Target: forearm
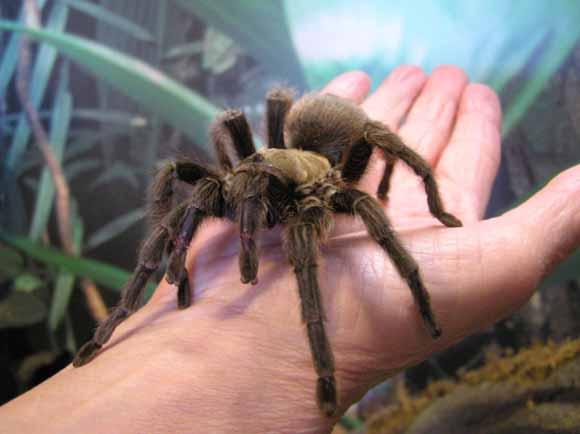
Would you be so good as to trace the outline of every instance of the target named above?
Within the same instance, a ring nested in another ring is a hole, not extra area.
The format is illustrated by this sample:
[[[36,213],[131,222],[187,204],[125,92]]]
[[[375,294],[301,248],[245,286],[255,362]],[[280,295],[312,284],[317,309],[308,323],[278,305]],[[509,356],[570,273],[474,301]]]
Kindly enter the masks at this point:
[[[3,432],[66,433],[184,433],[188,432],[227,433],[318,433],[330,430],[330,421],[319,414],[314,403],[311,380],[302,376],[311,369],[296,369],[295,363],[304,363],[299,356],[296,360],[290,360],[286,345],[302,345],[301,334],[293,343],[280,343],[287,349],[273,352],[264,348],[259,323],[249,330],[246,322],[243,337],[235,332],[241,319],[232,318],[217,325],[207,310],[192,318],[178,311],[153,312],[149,309],[134,316],[115,335],[109,346],[92,362],[78,369],[68,367],[46,382],[0,409]],[[273,361],[272,356],[278,354],[282,360]],[[183,335],[174,333],[181,327]]]

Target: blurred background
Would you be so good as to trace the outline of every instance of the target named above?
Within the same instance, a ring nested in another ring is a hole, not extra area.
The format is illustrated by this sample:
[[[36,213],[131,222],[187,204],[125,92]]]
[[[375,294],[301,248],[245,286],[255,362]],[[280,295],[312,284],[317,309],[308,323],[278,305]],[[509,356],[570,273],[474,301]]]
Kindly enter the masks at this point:
[[[500,95],[504,114],[502,162],[487,215],[495,216],[525,200],[558,172],[580,161],[580,2],[572,0],[503,1],[499,0],[318,0],[244,0],[0,0],[0,318],[0,404],[16,396],[68,364],[79,343],[83,343],[116,299],[136,260],[136,251],[147,227],[144,217],[145,193],[155,167],[162,160],[181,154],[204,161],[214,161],[213,150],[208,146],[207,128],[216,113],[224,107],[241,107],[259,132],[265,92],[274,84],[287,83],[302,92],[319,88],[341,72],[359,68],[372,76],[374,88],[395,67],[404,63],[419,65],[429,72],[439,64],[455,64],[465,69],[472,80],[490,84]],[[374,389],[342,419],[335,432],[401,433],[476,432],[475,424],[487,433],[570,432],[534,417],[543,406],[565,401],[580,415],[580,392],[562,379],[573,395],[552,394],[550,400],[536,398],[553,386],[553,372],[571,368],[578,352],[575,339],[580,328],[580,256],[578,252],[550,276],[526,307],[511,317]],[[514,410],[492,426],[489,417],[503,401],[487,390],[476,392],[477,402],[468,394],[490,380],[498,387],[534,366],[540,371],[518,396],[508,395]],[[458,432],[436,422],[431,413],[443,413],[459,424]],[[463,421],[467,405],[477,406],[479,419]],[[31,41],[23,44],[22,33],[26,27]],[[550,421],[563,419],[550,413]]]

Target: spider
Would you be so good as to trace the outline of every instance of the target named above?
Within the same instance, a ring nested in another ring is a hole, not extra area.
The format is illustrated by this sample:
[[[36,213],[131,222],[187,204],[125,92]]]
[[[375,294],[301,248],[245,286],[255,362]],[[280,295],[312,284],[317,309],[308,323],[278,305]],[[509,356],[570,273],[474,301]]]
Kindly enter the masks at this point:
[[[348,214],[360,217],[372,238],[387,253],[399,274],[408,284],[427,330],[433,338],[439,338],[441,331],[431,307],[428,293],[422,281],[417,264],[399,241],[378,200],[355,187],[367,167],[373,148],[378,147],[388,162],[377,192],[379,199],[386,199],[395,160],[403,160],[424,182],[430,213],[448,227],[462,226],[458,219],[444,210],[432,171],[425,161],[382,123],[369,119],[360,107],[349,101],[332,95],[307,94],[294,103],[293,91],[286,88],[274,88],[266,97],[266,115],[267,147],[256,150],[249,124],[240,110],[226,110],[214,122],[209,132],[221,166],[216,169],[190,161],[177,160],[166,164],[158,173],[152,187],[151,215],[152,229],[140,252],[138,266],[122,293],[121,301],[98,327],[92,339],[79,350],[73,362],[76,368],[90,362],[110,338],[115,328],[140,306],[147,281],[160,264],[164,251],[169,255],[166,276],[168,282],[177,285],[177,306],[182,309],[191,305],[191,292],[185,262],[188,246],[203,220],[209,217],[226,218],[239,223],[240,237],[239,265],[242,283],[257,283],[259,259],[256,238],[260,229],[283,225],[286,253],[295,273],[301,305],[301,316],[307,330],[314,368],[318,376],[316,398],[320,410],[328,416],[335,415],[339,406],[332,350],[325,330],[324,311],[317,274],[318,246],[326,240],[331,229],[333,214]],[[189,198],[174,206],[174,180],[190,184],[193,189]],[[237,161],[233,164],[228,151],[234,149]]]

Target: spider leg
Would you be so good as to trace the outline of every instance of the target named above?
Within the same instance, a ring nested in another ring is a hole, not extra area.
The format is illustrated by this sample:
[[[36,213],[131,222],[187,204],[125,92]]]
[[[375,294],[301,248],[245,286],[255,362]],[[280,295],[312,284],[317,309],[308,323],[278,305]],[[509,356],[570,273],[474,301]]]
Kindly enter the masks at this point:
[[[244,114],[239,110],[227,110],[217,119],[229,133],[231,141],[239,159],[241,160],[257,152],[253,140],[250,126]]]
[[[258,281],[257,276],[259,263],[255,238],[258,229],[264,225],[266,218],[266,211],[262,201],[259,197],[254,196],[243,201],[240,208],[240,233],[241,249],[239,255],[239,265],[242,283],[246,283],[257,284]]]
[[[349,184],[353,184],[359,181],[367,167],[374,147],[364,139],[355,142],[345,154],[342,163],[341,175],[343,180]]]
[[[201,220],[199,210],[203,210],[203,216],[208,215],[222,216],[223,211],[221,189],[221,181],[214,178],[205,178],[195,184],[192,199],[179,205],[164,218],[155,228],[141,249],[139,263],[131,279],[123,290],[120,303],[114,308],[108,318],[99,325],[92,339],[79,350],[73,362],[74,367],[78,367],[90,362],[109,339],[116,327],[130,315],[140,307],[145,286],[152,273],[159,267],[165,247],[170,240],[174,228],[178,227],[178,231],[173,242],[174,247],[169,262],[167,278],[170,282],[179,281],[178,296],[179,307],[187,307],[190,302],[190,290],[184,265],[187,247],[198,225]]]
[[[213,171],[199,164],[188,161],[174,161],[164,164],[157,172],[155,178],[150,189],[150,203],[149,212],[151,221],[154,226],[160,222],[167,213],[171,210],[174,194],[174,181],[178,180],[193,185],[202,178],[210,176],[218,176]]]
[[[394,167],[395,162],[389,158],[386,163],[386,167],[379,185],[377,192],[378,197],[383,201],[387,199],[387,195],[390,188],[390,182]]]
[[[257,277],[259,262],[255,238],[258,230],[267,225],[267,217],[266,192],[268,184],[268,177],[262,172],[252,173],[240,174],[239,178],[240,184],[239,194],[240,202],[238,210],[239,215],[240,233],[240,242],[239,265],[242,283],[249,283],[256,284],[258,280]]]
[[[328,227],[329,212],[321,207],[312,207],[304,211],[296,218],[289,222],[285,230],[286,248],[290,263],[293,265],[298,285],[302,311],[302,320],[306,325],[314,366],[318,376],[317,387],[317,400],[319,408],[329,416],[334,415],[337,410],[337,399],[336,381],[334,375],[334,359],[324,326],[324,315],[317,273],[317,260],[318,246],[321,236],[321,228]]]
[[[185,265],[187,250],[195,233],[204,219],[208,216],[214,216],[219,217],[223,216],[224,211],[222,191],[222,183],[219,179],[213,178],[205,178],[197,183],[192,193],[192,197],[186,206],[184,212],[173,240],[173,249],[168,262],[166,280],[170,283],[178,283],[178,308],[187,308],[191,303],[191,292],[188,279],[188,275]]]
[[[385,126],[379,122],[372,121],[367,124],[365,136],[369,143],[382,149],[388,159],[401,159],[419,176],[423,179],[429,208],[431,214],[448,227],[457,227],[462,226],[461,221],[451,214],[446,212],[439,194],[438,187],[430,167],[420,155],[403,143],[399,136],[392,132]],[[381,189],[379,188],[379,197],[381,197]]]
[[[97,353],[110,338],[116,327],[132,313],[138,309],[141,303],[145,287],[152,273],[158,268],[163,254],[164,248],[170,237],[169,229],[175,222],[180,220],[185,209],[182,205],[178,207],[164,218],[162,222],[155,227],[141,249],[139,257],[139,263],[132,276],[131,280],[127,283],[122,292],[121,300],[106,319],[98,326],[92,339],[80,348],[73,361],[73,366],[78,367],[90,362],[97,354]]]
[[[418,265],[405,249],[397,238],[386,216],[379,203],[369,195],[359,190],[348,188],[339,191],[332,196],[331,203],[336,212],[348,213],[359,216],[365,224],[369,234],[385,251],[389,256],[398,272],[408,285],[411,290],[424,322],[433,338],[437,338],[441,335],[441,331],[431,307],[429,295],[420,277]]]
[[[209,132],[211,141],[215,148],[220,166],[226,171],[229,172],[232,170],[233,166],[227,151],[228,146],[231,144],[231,138],[229,132],[225,127],[223,123],[223,115],[215,120],[210,127]]]
[[[266,103],[266,122],[268,142],[268,148],[286,148],[284,137],[284,126],[285,118],[293,102],[293,92],[287,88],[280,87],[272,90],[268,93]]]
[[[371,158],[373,146],[364,139],[357,142],[345,153],[341,173],[342,179],[349,184],[353,184],[359,181],[366,169]],[[388,191],[390,186],[390,180],[393,170],[395,162],[393,158],[387,158],[385,170],[377,191],[378,197],[382,200],[386,200]]]

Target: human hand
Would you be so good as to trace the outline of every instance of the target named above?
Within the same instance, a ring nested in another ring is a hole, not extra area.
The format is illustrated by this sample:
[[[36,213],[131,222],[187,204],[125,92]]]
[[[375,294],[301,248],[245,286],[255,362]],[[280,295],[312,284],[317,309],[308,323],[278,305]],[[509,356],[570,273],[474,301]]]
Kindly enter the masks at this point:
[[[353,73],[338,77],[324,90],[359,102],[370,116],[389,125],[432,166],[447,210],[462,219],[464,228],[445,228],[429,214],[422,182],[402,163],[398,163],[392,180],[388,203],[385,208],[403,242],[417,261],[443,331],[442,338],[434,342],[425,330],[407,286],[393,268],[387,256],[368,236],[362,224],[351,219],[338,217],[335,231],[320,255],[319,278],[327,314],[327,329],[336,360],[337,378],[343,409],[372,385],[397,371],[420,361],[466,336],[488,326],[525,302],[543,275],[579,242],[579,217],[569,198],[578,188],[579,170],[566,172],[530,201],[502,217],[481,221],[499,164],[501,112],[496,94],[484,85],[468,84],[465,73],[454,67],[440,67],[428,78],[416,67],[400,67],[367,99],[368,80],[363,74]],[[248,359],[256,359],[251,348],[260,347],[260,369],[254,373],[272,376],[272,384],[290,378],[300,378],[307,389],[306,400],[312,403],[316,378],[310,361],[311,357],[299,317],[299,304],[294,276],[282,251],[279,232],[261,234],[259,285],[251,287],[240,284],[237,266],[238,228],[219,223],[205,228],[192,246],[189,265],[197,304],[192,310],[211,305],[217,329],[229,322],[248,339]],[[377,158],[359,186],[374,195],[384,167],[381,158]],[[173,290],[168,290],[169,300],[174,298]]]
[[[337,217],[335,231],[321,251],[318,270],[327,320],[326,327],[334,354],[340,403],[343,410],[376,383],[506,316],[529,298],[541,277],[580,243],[580,201],[569,200],[580,193],[580,166],[564,172],[526,203],[500,217],[481,221],[500,159],[500,108],[496,95],[484,85],[468,84],[464,73],[453,67],[438,67],[429,78],[416,67],[399,67],[368,98],[369,80],[364,74],[356,72],[341,75],[323,90],[359,102],[371,117],[388,125],[432,165],[446,209],[462,220],[464,228],[445,228],[429,214],[422,183],[402,162],[397,163],[385,209],[405,247],[418,263],[444,335],[434,341],[424,327],[408,287],[394,269],[387,255],[369,238],[362,224],[349,217]],[[83,432],[181,432],[194,426],[197,432],[290,433],[331,431],[332,422],[318,411],[315,398],[316,377],[303,324],[294,274],[282,250],[281,233],[276,229],[261,233],[259,282],[257,286],[241,285],[237,258],[239,238],[237,225],[222,221],[210,221],[201,228],[188,253],[188,267],[194,300],[190,309],[176,310],[176,289],[163,281],[148,304],[120,325],[97,359],[79,369],[67,368],[37,390],[36,396],[70,409],[70,427],[83,426]],[[383,159],[376,157],[358,187],[374,195],[383,171]],[[70,389],[70,380],[84,387]]]

